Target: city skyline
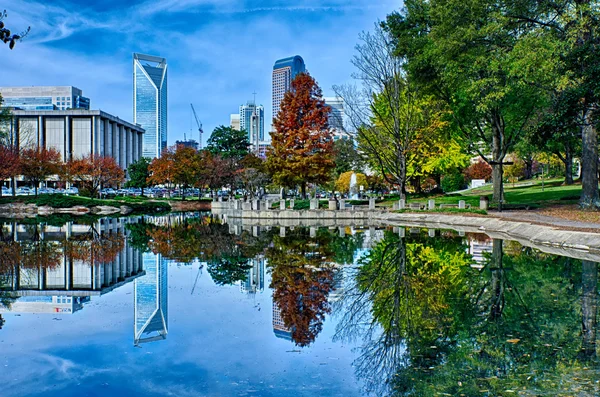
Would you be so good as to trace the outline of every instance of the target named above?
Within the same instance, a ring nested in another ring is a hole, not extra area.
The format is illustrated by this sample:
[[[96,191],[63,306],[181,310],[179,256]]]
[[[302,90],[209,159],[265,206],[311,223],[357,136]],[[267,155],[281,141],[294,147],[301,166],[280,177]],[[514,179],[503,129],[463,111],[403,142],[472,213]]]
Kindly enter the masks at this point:
[[[364,0],[352,0],[347,2],[310,0],[294,6],[280,1],[266,1],[255,7],[239,1],[222,2],[193,0],[173,0],[166,3],[150,0],[136,2],[124,7],[112,1],[90,2],[84,8],[74,1],[66,0],[48,5],[42,2],[15,0],[7,8],[7,22],[16,31],[31,25],[31,34],[6,57],[6,68],[14,72],[0,80],[0,85],[72,85],[82,89],[93,102],[95,108],[129,119],[133,113],[131,89],[131,53],[136,52],[161,55],[169,61],[168,145],[172,145],[190,130],[189,102],[193,102],[204,126],[206,139],[217,125],[227,125],[229,115],[256,90],[256,102],[265,104],[265,139],[271,128],[271,72],[274,61],[297,53],[303,57],[326,95],[333,95],[332,85],[349,82],[353,67],[350,62],[360,31],[373,29],[374,22],[398,7],[397,2],[372,3]],[[260,56],[256,55],[256,38],[260,38]],[[252,35],[239,35],[240,29],[252,31]],[[239,59],[248,59],[241,68]],[[40,70],[39,64],[47,65]]]

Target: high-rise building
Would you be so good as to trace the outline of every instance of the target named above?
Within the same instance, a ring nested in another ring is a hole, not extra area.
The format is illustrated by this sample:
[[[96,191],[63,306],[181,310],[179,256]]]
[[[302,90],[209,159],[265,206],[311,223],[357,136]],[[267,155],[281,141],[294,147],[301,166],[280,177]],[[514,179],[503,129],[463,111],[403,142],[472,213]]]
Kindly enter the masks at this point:
[[[257,105],[253,102],[249,102],[245,105],[241,105],[239,109],[240,130],[246,131],[248,135],[248,139],[251,145],[253,151],[256,151],[257,145],[264,140],[264,107],[261,105]]]
[[[165,58],[135,53],[133,57],[134,99],[134,123],[140,124],[146,132],[143,141],[142,153],[143,157],[154,158],[159,157],[161,153],[167,146],[167,63]]]
[[[328,116],[328,120],[329,126],[333,133],[334,141],[345,137],[344,119],[345,117],[344,106],[344,102],[342,98],[338,97],[324,97],[325,104],[330,107],[331,110]]]
[[[306,68],[303,59],[297,55],[292,57],[281,59],[276,62],[273,68],[272,81],[272,95],[273,117],[274,119],[277,115],[280,108],[280,104],[286,92],[288,92],[291,88],[291,83],[297,74],[305,72]]]
[[[45,110],[90,109],[90,99],[83,96],[82,90],[71,86],[33,86],[29,87],[0,87],[0,94],[3,98],[3,107],[25,110]]]
[[[240,123],[240,114],[231,114],[230,117],[230,127],[236,130],[241,130]]]
[[[135,280],[134,285],[135,296],[134,309],[134,344],[138,345],[142,343],[166,339],[168,332],[168,265],[164,259],[159,255],[155,255],[151,253],[145,253],[143,256],[143,267],[146,273],[145,275]]]
[[[199,143],[196,141],[192,139],[188,139],[190,140],[177,140],[176,142],[176,146],[182,146],[187,148],[191,148],[195,150],[198,150],[199,146]]]

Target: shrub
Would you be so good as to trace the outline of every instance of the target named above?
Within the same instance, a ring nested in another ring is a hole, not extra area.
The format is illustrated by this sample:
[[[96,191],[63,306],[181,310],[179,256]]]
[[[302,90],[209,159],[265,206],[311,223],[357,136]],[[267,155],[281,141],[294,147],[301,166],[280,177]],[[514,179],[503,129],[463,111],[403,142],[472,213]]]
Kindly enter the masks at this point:
[[[460,190],[466,187],[466,183],[465,178],[461,173],[458,172],[450,174],[444,175],[441,180],[441,188],[444,193],[452,192],[453,191]]]
[[[477,162],[472,164],[464,170],[464,175],[468,181],[475,179],[484,179],[486,182],[490,180],[492,176],[492,167],[484,161],[480,160]]]

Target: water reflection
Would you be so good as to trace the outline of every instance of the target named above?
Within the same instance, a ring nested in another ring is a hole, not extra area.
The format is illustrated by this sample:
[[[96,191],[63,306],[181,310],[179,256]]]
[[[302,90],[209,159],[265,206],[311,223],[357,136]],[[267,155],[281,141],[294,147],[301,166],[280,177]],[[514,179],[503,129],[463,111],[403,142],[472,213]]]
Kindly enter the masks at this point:
[[[355,363],[357,376],[363,379],[369,392],[402,396],[466,395],[504,395],[509,389],[524,395],[544,395],[556,392],[559,383],[561,391],[581,395],[599,395],[597,367],[592,362],[597,359],[598,264],[553,256],[513,244],[506,251],[502,240],[491,240],[491,254],[471,255],[472,242],[450,235],[432,240],[423,233],[395,233],[387,231],[383,239],[369,254],[358,261],[354,269],[354,283],[339,309],[342,319],[338,326],[337,338],[341,340],[360,339],[362,344],[361,353]]]
[[[598,263],[547,254],[512,242],[491,239],[484,235],[448,231],[398,228],[383,229],[343,227],[264,227],[229,224],[207,214],[180,214],[167,216],[106,219],[89,224],[52,225],[5,223],[0,231],[0,329],[6,313],[74,313],[85,308],[92,297],[103,295],[133,280],[133,324],[135,345],[167,339],[169,328],[169,265],[194,266],[190,300],[202,294],[202,288],[196,289],[203,268],[207,270],[212,284],[259,301],[270,300],[268,293],[272,290],[272,308],[266,328],[273,342],[280,338],[303,349],[312,349],[328,322],[335,324],[336,334],[334,340],[357,346],[354,369],[367,394],[405,396],[497,396],[517,392],[521,395],[600,395],[598,380]],[[228,321],[226,309],[222,319],[201,319],[217,329],[228,326],[218,321]],[[172,311],[174,327],[177,312],[187,308],[177,305]],[[168,341],[149,346],[166,346],[179,332],[173,332]]]
[[[142,265],[141,254],[128,245],[124,236],[124,223],[115,219],[89,224],[77,224],[69,223],[60,227],[41,224],[19,224],[15,222],[3,225],[0,229],[0,285],[2,289],[2,305],[0,312],[41,313],[74,313],[82,309],[92,296],[102,295],[144,274]]]

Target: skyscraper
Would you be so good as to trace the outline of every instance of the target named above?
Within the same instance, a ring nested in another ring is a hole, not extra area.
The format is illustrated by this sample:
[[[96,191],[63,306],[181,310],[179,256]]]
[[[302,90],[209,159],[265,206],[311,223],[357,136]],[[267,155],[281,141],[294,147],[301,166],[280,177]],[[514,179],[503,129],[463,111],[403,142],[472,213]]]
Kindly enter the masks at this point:
[[[134,123],[139,124],[145,129],[146,133],[144,134],[142,152],[143,157],[154,158],[159,157],[162,151],[167,145],[167,63],[165,58],[135,53],[133,58],[134,98]]]
[[[164,259],[159,255],[148,253],[143,255],[143,267],[146,273],[144,276],[139,278],[134,281],[134,344],[138,345],[142,343],[166,339],[168,331],[168,265]]]
[[[241,105],[239,110],[240,129],[246,131],[248,135],[248,139],[254,150],[255,150],[259,142],[264,141],[264,107],[261,105],[257,105],[253,102],[249,102],[245,105]]]
[[[239,113],[237,114],[231,114],[230,117],[230,127],[236,130],[240,130],[240,117]]]
[[[291,86],[291,81],[295,78],[297,74],[305,72],[305,65],[303,59],[297,55],[295,56],[278,60],[273,67],[273,76],[272,74],[273,84],[272,102],[273,108],[273,118],[275,118],[280,108],[280,104],[286,92],[290,90]]]
[[[333,133],[334,141],[345,137],[344,118],[345,116],[343,99],[339,97],[324,97],[325,104],[329,106],[331,110],[328,116],[328,121],[330,129],[332,129]]]

